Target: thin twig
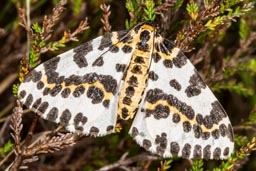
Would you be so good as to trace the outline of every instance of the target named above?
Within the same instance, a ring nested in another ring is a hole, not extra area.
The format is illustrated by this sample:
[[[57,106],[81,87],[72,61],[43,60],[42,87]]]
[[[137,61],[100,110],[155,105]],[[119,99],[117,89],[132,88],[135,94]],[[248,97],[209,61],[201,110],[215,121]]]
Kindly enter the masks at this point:
[[[30,0],[26,0],[26,12],[27,22],[27,26],[26,26],[29,30],[31,25],[30,14]],[[27,57],[29,55],[30,45],[30,34],[31,33],[27,32]]]
[[[103,17],[102,19],[101,17],[101,21],[104,25],[104,30],[107,32],[105,33],[110,33],[111,29],[111,26],[109,22],[109,18],[111,13],[110,9],[110,5],[102,4],[101,3],[100,7],[103,12],[104,12]]]
[[[15,150],[14,150],[16,157],[14,161],[11,165],[11,166],[10,170],[14,170],[15,171],[19,169],[22,163],[22,152],[21,139],[20,134],[23,127],[22,120],[22,113],[23,111],[20,103],[17,99],[17,104],[13,111],[13,112],[11,120],[11,124],[10,126],[13,131],[13,133],[11,133],[12,138],[14,139],[15,145]]]

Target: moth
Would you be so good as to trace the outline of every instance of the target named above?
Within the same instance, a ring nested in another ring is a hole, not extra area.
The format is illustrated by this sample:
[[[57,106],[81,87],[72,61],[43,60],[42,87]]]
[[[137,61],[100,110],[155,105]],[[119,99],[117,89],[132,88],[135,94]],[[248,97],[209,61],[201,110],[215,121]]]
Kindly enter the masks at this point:
[[[166,158],[175,156],[192,159],[227,159],[231,154],[234,147],[233,131],[230,121],[224,109],[201,77],[193,65],[182,52],[169,41],[161,36],[152,22],[145,22],[137,25],[131,30],[113,32],[96,38],[47,61],[38,66],[27,75],[24,81],[20,86],[18,92],[19,100],[27,107],[45,119],[64,125],[69,132],[79,132],[86,135],[103,136],[114,132],[117,118],[125,120],[133,119],[129,133],[141,147],[152,153]]]

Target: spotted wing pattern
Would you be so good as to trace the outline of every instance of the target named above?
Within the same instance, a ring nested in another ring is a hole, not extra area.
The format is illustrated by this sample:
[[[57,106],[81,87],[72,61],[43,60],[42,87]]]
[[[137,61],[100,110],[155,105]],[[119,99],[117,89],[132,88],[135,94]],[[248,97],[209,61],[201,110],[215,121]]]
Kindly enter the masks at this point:
[[[229,120],[223,108],[208,87],[203,81],[194,67],[178,48],[174,47],[170,42],[157,34],[154,25],[148,21],[135,26],[132,30],[115,32],[97,38],[48,61],[40,65],[29,73],[19,88],[19,98],[21,102],[44,118],[65,125],[70,132],[78,131],[87,135],[102,136],[114,131],[117,117],[124,120],[131,119],[135,116],[129,133],[140,146],[153,153],[165,157],[180,156],[184,158],[225,159],[230,156],[234,145],[232,128]]]
[[[118,92],[122,84],[122,78],[127,65],[130,61],[130,55],[134,50],[134,42],[130,40],[135,33],[132,31],[118,31],[105,36],[101,36],[78,47],[64,53],[57,57],[51,59],[40,65],[29,73],[19,88],[19,98],[21,102],[44,118],[65,125],[69,131],[74,132],[78,130],[84,134],[88,135],[101,136],[113,132],[116,123],[117,115],[117,110]]]
[[[176,156],[193,159],[225,159],[231,155],[234,146],[233,133],[229,119],[221,105],[208,87],[204,82],[194,67],[191,63],[178,48],[174,47],[170,42],[159,35],[155,35],[155,44],[153,52],[151,56],[152,58],[147,85],[140,108],[133,122],[130,132],[131,136],[143,147],[147,150],[164,157],[171,157]]]

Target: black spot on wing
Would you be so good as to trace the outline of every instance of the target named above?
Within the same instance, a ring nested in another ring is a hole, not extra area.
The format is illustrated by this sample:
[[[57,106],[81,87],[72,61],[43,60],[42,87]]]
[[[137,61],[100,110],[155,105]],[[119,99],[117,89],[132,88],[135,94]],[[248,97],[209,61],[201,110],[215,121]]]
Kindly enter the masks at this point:
[[[58,115],[58,109],[55,107],[53,107],[53,109],[52,107],[46,116],[46,119],[51,121],[55,121],[57,119]]]
[[[153,115],[155,119],[160,120],[158,119],[163,119],[168,117],[170,113],[169,107],[167,106],[161,105],[163,104],[159,104],[154,108],[156,109],[150,110],[151,109],[146,109],[146,117],[151,117],[149,116]]]
[[[110,100],[104,100],[103,102],[103,106],[106,108],[108,108],[110,103]]]
[[[70,88],[66,88],[62,90],[64,91],[61,92],[61,96],[64,98],[66,98],[70,95],[71,91]]]
[[[220,136],[219,130],[217,129],[216,129],[212,131],[211,134],[214,139],[218,139]]]
[[[202,139],[205,140],[209,139],[210,135],[210,132],[203,132],[202,135]]]
[[[187,95],[187,97],[191,97],[199,95],[201,93],[201,89],[205,89],[206,87],[206,85],[202,79],[199,74],[196,70],[194,70],[194,74],[190,77],[189,83],[190,85],[186,88],[185,92]]]
[[[19,94],[19,98],[22,99],[27,95],[25,94],[27,94],[25,90],[22,90]]]
[[[94,73],[90,73],[86,74],[83,76],[82,77],[83,82],[86,83],[92,84],[96,82],[98,79],[99,75],[97,73],[93,72]]]
[[[192,127],[189,121],[184,121],[183,124],[183,131],[187,133],[190,132]]]
[[[74,53],[73,60],[77,65],[79,68],[87,67],[88,65],[88,63],[84,55],[85,54],[80,53],[76,53],[75,55]]]
[[[87,93],[87,97],[92,99],[92,104],[96,104],[101,103],[104,98],[104,93],[101,89],[94,86],[90,86],[88,89]]]
[[[45,70],[45,74],[47,78],[47,83],[50,84],[56,83],[59,76],[59,75],[56,71],[56,70],[58,66],[59,60],[60,62],[60,57],[55,57],[43,63],[44,68]]]
[[[210,145],[206,145],[203,150],[203,158],[206,159],[210,159],[211,157],[211,146]]]
[[[109,49],[109,51],[113,53],[117,53],[119,51],[119,47],[115,45],[112,45]]]
[[[73,120],[74,124],[76,130],[83,131],[84,130],[83,125],[85,125],[87,121],[87,117],[83,115],[84,114],[80,112],[78,113],[77,113]]]
[[[49,94],[51,89],[47,87],[45,87],[43,91],[43,95],[45,96]]]
[[[107,126],[106,130],[107,132],[111,132],[114,128],[114,126],[112,125],[108,125],[110,126]]]
[[[62,115],[60,117],[60,123],[66,126],[67,125],[68,125],[71,118],[71,113],[69,109],[65,109],[62,113]]]
[[[199,125],[202,125],[203,123],[203,119],[204,121],[202,114],[197,114],[196,116],[196,120]]]
[[[72,74],[73,75],[71,75],[68,77],[64,79],[65,86],[75,85],[79,85],[83,83],[83,78],[80,76]]]
[[[202,149],[201,145],[196,145],[194,146],[193,157],[195,159],[201,159],[202,157]]]
[[[133,127],[131,131],[131,135],[132,137],[136,137],[139,133],[138,129],[135,127]]]
[[[84,95],[85,89],[83,85],[79,85],[81,86],[76,87],[72,94],[73,94],[74,97],[80,97],[83,93]]]
[[[180,147],[178,143],[176,142],[171,142],[170,146],[171,148],[171,153],[173,156],[177,156],[180,150]]]
[[[149,79],[151,79],[153,81],[157,81],[159,77],[158,76],[154,71],[150,71],[149,74]]]
[[[32,103],[34,99],[33,98],[32,94],[29,94],[26,99],[24,105],[26,105],[27,107],[31,107],[30,106]]]
[[[41,103],[41,104],[38,109],[38,111],[42,113],[42,114],[45,113],[45,112],[47,109],[49,105],[49,103],[48,102],[45,102]]]
[[[176,67],[180,68],[184,66],[187,62],[187,58],[180,50],[178,54],[174,59],[173,57],[173,63]]]
[[[62,87],[62,85],[58,84],[54,86],[50,91],[51,92],[49,92],[52,97],[55,97],[60,91],[61,93]]]
[[[212,119],[213,123],[218,124],[223,118],[227,117],[227,115],[225,111],[219,102],[219,101],[216,100],[216,101],[211,104],[212,106],[212,108],[210,112],[210,116]]]
[[[103,57],[101,56],[97,58],[92,64],[92,66],[98,66],[99,67],[103,65],[104,63]]]
[[[161,58],[161,57],[158,53],[154,52],[156,53],[152,53],[152,58],[155,63],[157,63]]]
[[[75,53],[73,57],[73,61],[76,63],[79,68],[82,68],[88,66],[88,63],[86,59],[86,55],[93,50],[92,41],[90,41],[82,45],[77,47],[78,48],[74,48],[73,52]]]
[[[95,136],[97,136],[99,132],[99,129],[96,127],[91,127],[90,130],[90,135]]]
[[[213,158],[219,160],[220,159],[221,151],[221,150],[218,146],[216,149],[215,147],[213,154]]]
[[[118,64],[120,63],[116,64],[116,71],[119,72],[124,72],[126,69],[126,64]]]
[[[172,68],[173,66],[173,61],[168,59],[167,59],[163,61],[163,65],[167,68]]]
[[[44,83],[41,81],[37,82],[37,86],[36,84],[38,90],[40,90],[44,88]]]
[[[117,34],[117,38],[120,42],[125,43],[130,43],[132,39],[132,36],[130,34],[126,34],[130,31],[126,30],[121,30],[123,31],[118,31]]]
[[[121,48],[124,53],[129,53],[127,54],[131,53],[133,48],[131,46],[125,45]]]
[[[223,153],[224,156],[228,156],[229,155],[229,151],[230,151],[229,147],[226,147],[223,152]]]
[[[174,113],[172,117],[172,121],[175,123],[179,123],[181,119],[179,114],[178,113]]]
[[[234,142],[234,137],[233,130],[231,124],[228,124],[228,129],[226,133],[227,133],[227,136],[231,142]]]
[[[146,150],[150,150],[149,149],[152,145],[151,141],[147,139],[144,139],[142,145]]]
[[[102,36],[102,38],[100,44],[98,48],[98,50],[103,50],[103,49],[111,46],[112,44],[111,37],[114,35],[112,34],[113,33]]]
[[[186,143],[183,148],[182,151],[182,157],[187,158],[189,158],[191,151],[191,145],[187,143]]]
[[[201,126],[200,126],[196,124],[194,124],[193,127],[194,137],[198,139],[199,138],[202,136],[203,138],[203,132]]]
[[[42,100],[43,99],[39,98],[35,101],[34,102],[32,106],[33,109],[37,109],[42,102]]]
[[[29,73],[25,78],[23,82],[28,82],[33,81],[35,83],[41,80],[42,76],[42,72],[40,71],[33,70],[29,72]]]
[[[176,79],[172,79],[171,81],[170,79],[169,85],[178,91],[182,90],[181,89],[181,85]]]
[[[168,142],[167,138],[167,134],[163,132],[162,131],[161,135],[156,135],[155,142],[156,146],[157,144],[156,149],[156,151],[158,155],[163,155],[166,150],[167,146],[167,142]]]
[[[117,90],[117,83],[116,78],[115,80],[112,76],[108,75],[98,75],[98,79],[100,83],[104,86],[104,89],[108,92],[112,92],[110,93],[115,94]]]

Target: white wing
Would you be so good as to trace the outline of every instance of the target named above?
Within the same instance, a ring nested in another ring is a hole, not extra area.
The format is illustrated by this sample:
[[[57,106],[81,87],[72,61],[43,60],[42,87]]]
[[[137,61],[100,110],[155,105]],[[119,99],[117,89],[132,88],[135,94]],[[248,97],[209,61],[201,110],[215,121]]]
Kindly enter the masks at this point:
[[[130,60],[134,48],[131,35],[135,33],[124,31],[114,32],[108,35],[101,36],[78,47],[62,54],[40,65],[30,72],[20,86],[18,92],[20,101],[28,107],[46,119],[65,125],[69,131],[73,132],[78,130],[87,135],[101,136],[113,132],[116,123],[117,113],[118,91],[122,83],[123,72]]]
[[[155,47],[149,72],[149,79],[140,108],[134,120],[129,133],[139,144],[147,150],[164,157],[168,157],[177,156],[185,158],[206,159],[224,159],[230,156],[234,148],[233,133],[229,119],[221,105],[211,91],[204,82],[192,64],[183,54],[179,49],[174,47],[170,42],[158,35],[155,39]]]

